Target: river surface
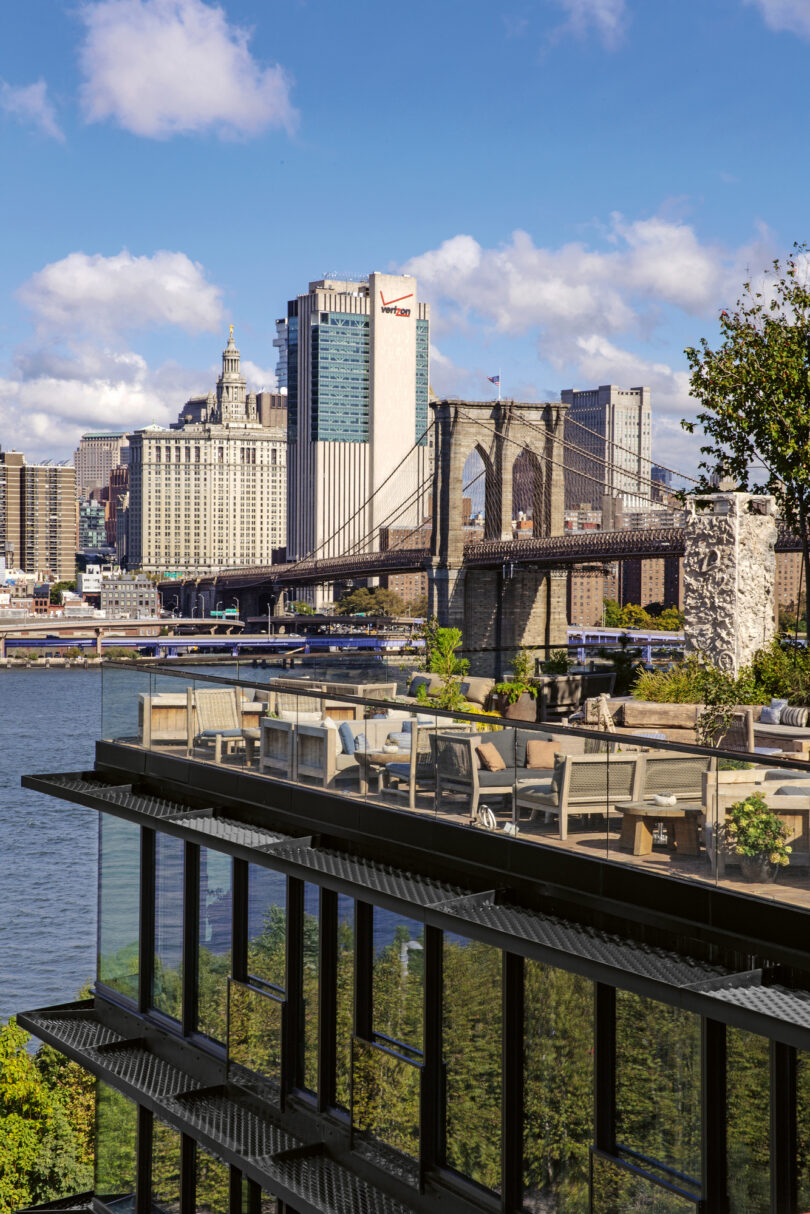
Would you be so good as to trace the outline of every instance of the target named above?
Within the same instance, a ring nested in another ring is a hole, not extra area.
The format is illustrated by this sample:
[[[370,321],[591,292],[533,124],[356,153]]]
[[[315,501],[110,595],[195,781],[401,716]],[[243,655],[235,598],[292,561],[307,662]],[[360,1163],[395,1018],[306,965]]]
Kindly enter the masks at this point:
[[[74,771],[93,768],[95,741],[102,733],[101,670],[28,668],[0,670],[0,1024],[13,1013],[73,999],[95,977],[98,812],[20,788],[20,778],[25,773]],[[106,725],[113,730],[119,716],[131,717],[138,690],[149,690],[146,672],[126,671],[118,677],[110,671],[106,688]],[[403,678],[398,664],[343,665],[327,671],[322,664],[317,670],[321,678]],[[247,663],[207,670],[220,676],[239,675],[245,680],[264,681],[270,673]],[[398,918],[380,911],[375,917],[375,942],[379,948],[392,940]],[[164,690],[175,690],[175,682],[166,678]]]
[[[97,812],[20,788],[23,773],[68,771],[92,767],[95,741],[100,734],[101,678],[99,669],[29,669],[0,670],[0,1023],[14,1012],[72,999],[95,975]]]

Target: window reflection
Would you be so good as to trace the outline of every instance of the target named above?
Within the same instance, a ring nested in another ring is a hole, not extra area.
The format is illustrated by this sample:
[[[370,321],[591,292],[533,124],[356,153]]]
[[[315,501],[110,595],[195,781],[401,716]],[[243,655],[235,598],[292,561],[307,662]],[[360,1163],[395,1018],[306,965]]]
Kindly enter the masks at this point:
[[[122,1095],[98,1079],[96,1085],[96,1115],[95,1188],[96,1193],[115,1202],[115,1208],[124,1212],[134,1211],[137,1164],[137,1106]]]
[[[701,1174],[701,1064],[700,1020],[698,1016],[625,991],[616,991],[616,1133],[618,1143],[644,1157],[639,1163],[643,1168],[645,1162],[661,1164],[689,1177],[699,1187]]]
[[[376,907],[374,911],[373,928],[374,951],[373,962],[373,1032],[393,1042],[404,1044],[421,1052],[423,1039],[424,926],[419,922]]]
[[[502,954],[498,948],[462,937],[446,935],[444,940],[443,1025],[443,1054],[446,1077],[446,1163],[452,1168],[482,1185],[495,1190],[500,1189],[501,1119]]]
[[[196,1214],[229,1214],[229,1193],[230,1171],[227,1165],[198,1146],[196,1150],[196,1167],[195,1171],[196,1183]]]
[[[303,1086],[312,1092],[316,1092],[318,1083],[319,989],[319,888],[311,883],[306,883],[304,889],[303,958],[302,987],[304,1026],[304,1053]]]
[[[593,991],[591,982],[579,976],[532,961],[525,962],[524,1027],[524,1210],[532,1213],[555,1209],[570,1214],[589,1214],[589,1148],[592,1138],[593,1050]]]
[[[727,1030],[727,1093],[728,1109],[727,1142],[729,1214],[766,1214],[770,1209],[770,1150],[769,1129],[770,1109],[769,1086],[769,1051],[767,1039],[729,1026]]]
[[[355,970],[354,899],[344,895],[338,895],[336,1022],[336,1078],[335,1089],[337,1106],[349,1109],[350,1093],[351,1045],[354,1021],[354,974]]]
[[[286,988],[286,877],[282,874],[251,863],[248,869],[248,974],[282,990]]]
[[[139,826],[102,813],[99,818],[99,913],[98,936],[98,977],[105,985],[137,1002],[139,975],[140,847],[141,832]]]
[[[152,1127],[152,1205],[164,1214],[180,1214],[181,1184],[181,1138],[180,1134],[155,1117]]]
[[[183,902],[184,845],[181,839],[157,832],[155,844],[155,938],[152,1007],[176,1019],[180,1019],[182,1008]]]
[[[231,967],[232,902],[232,861],[230,856],[207,848],[200,848],[199,877],[198,1029],[218,1041],[225,1041],[227,1016],[227,985]]]

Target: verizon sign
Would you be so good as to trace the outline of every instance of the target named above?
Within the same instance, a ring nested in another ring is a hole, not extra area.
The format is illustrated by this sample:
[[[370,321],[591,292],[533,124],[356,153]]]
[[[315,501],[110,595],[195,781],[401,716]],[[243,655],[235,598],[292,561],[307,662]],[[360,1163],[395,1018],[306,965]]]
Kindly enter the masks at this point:
[[[411,314],[411,308],[402,308],[395,306],[405,300],[414,297],[412,293],[386,301],[382,290],[380,291],[381,305],[381,312],[391,314],[400,317],[409,317]]]

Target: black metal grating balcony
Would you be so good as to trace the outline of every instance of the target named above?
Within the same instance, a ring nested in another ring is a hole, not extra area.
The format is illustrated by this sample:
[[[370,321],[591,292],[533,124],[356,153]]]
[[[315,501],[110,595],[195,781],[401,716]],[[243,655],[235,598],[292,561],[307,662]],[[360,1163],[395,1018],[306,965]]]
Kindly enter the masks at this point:
[[[381,895],[427,908],[460,897],[469,892],[460,887],[441,882],[390,866],[335,850],[303,846],[293,843],[275,849],[273,853],[302,867]]]
[[[50,1036],[56,1037],[69,1049],[82,1052],[122,1041],[121,1035],[100,1022],[92,1009],[74,1009],[69,1007],[62,1010],[45,1009],[41,1012],[28,1014],[28,1019],[35,1022],[37,1026],[31,1030],[46,1039]]]
[[[450,909],[453,916],[511,937],[532,942],[565,955],[576,956],[627,973],[635,974],[671,986],[681,987],[716,978],[728,972],[721,967],[709,965],[692,958],[557,917],[493,901],[473,897],[455,903]]]
[[[177,819],[178,823],[189,829],[195,830],[202,834],[234,845],[257,850],[269,850],[282,842],[286,842],[290,837],[268,829],[247,825],[225,817],[195,815],[186,809],[186,813]]]
[[[273,1171],[279,1182],[301,1199],[327,1214],[411,1214],[406,1206],[367,1183],[314,1148],[312,1154],[301,1154],[292,1159],[275,1161]]]
[[[181,1117],[202,1134],[257,1162],[270,1159],[282,1152],[301,1147],[301,1141],[282,1129],[269,1118],[260,1115],[251,1107],[247,1107],[232,1089],[208,1089],[179,1097],[172,1104]]]
[[[107,1072],[138,1094],[157,1100],[198,1089],[202,1084],[187,1073],[158,1057],[141,1043],[123,1040],[116,1044],[87,1051],[88,1059],[102,1065]]]
[[[779,985],[748,985],[746,986],[735,986],[710,992],[711,997],[724,1003],[748,1010],[767,1017],[810,1030],[810,992],[789,989]]]

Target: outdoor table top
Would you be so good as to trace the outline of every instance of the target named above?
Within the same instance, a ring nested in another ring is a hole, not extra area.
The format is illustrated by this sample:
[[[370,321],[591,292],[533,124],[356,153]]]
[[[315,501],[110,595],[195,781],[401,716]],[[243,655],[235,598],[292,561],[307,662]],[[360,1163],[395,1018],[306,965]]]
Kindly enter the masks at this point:
[[[657,819],[663,819],[669,817],[681,817],[688,813],[695,813],[704,811],[704,806],[701,801],[687,800],[680,801],[673,805],[659,805],[654,802],[646,800],[614,804],[614,809],[620,812],[642,817],[651,817]]]

